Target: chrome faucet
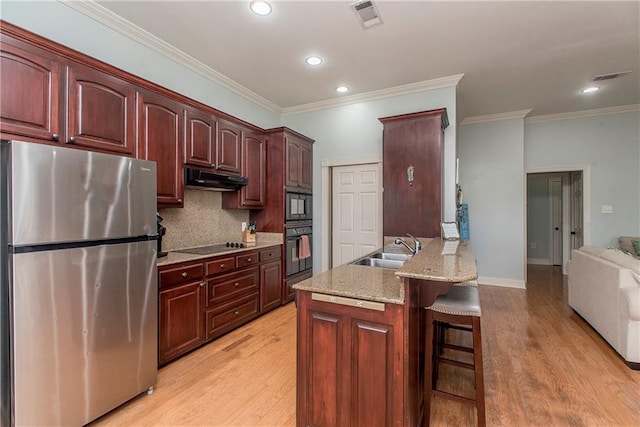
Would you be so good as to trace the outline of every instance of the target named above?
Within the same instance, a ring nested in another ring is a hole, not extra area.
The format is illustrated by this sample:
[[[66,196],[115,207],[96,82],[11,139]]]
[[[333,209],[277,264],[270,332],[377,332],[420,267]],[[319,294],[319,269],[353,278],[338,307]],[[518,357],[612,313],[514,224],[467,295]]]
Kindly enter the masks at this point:
[[[407,233],[407,236],[411,237],[414,241],[414,248],[410,248],[412,247],[410,245],[406,243],[406,241],[400,238],[396,238],[394,243],[397,244],[401,244],[403,245],[414,255],[419,251],[421,250],[421,243],[418,239],[411,235],[411,234]]]

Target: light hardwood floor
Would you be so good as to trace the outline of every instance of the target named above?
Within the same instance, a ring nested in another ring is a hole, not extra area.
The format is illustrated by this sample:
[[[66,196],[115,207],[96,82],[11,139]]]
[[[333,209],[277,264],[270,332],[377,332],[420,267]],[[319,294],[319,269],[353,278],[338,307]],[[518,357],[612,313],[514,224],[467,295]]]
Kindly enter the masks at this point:
[[[640,372],[629,369],[610,346],[567,306],[566,280],[557,268],[545,266],[529,266],[527,291],[481,285],[482,327],[487,423],[492,426],[640,426]],[[143,395],[98,420],[95,426],[295,426],[295,306],[288,304],[161,369],[155,392],[152,396]],[[456,402],[434,398],[430,424],[437,426],[462,426],[475,424],[475,409]],[[443,389],[473,391],[472,372],[442,365],[438,387]],[[450,336],[454,339],[466,340],[466,336]]]

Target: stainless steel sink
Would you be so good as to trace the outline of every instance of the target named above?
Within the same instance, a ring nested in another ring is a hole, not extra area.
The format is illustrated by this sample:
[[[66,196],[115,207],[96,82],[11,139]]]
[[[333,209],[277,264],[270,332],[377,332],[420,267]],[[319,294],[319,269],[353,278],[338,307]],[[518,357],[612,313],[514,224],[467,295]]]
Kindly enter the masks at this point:
[[[359,265],[375,267],[394,269],[398,269],[404,265],[405,261],[401,260],[386,259],[374,257],[366,257],[353,262],[351,263],[354,265]]]
[[[371,258],[375,258],[389,260],[393,260],[406,261],[411,258],[411,255],[399,253],[380,252],[370,255]]]

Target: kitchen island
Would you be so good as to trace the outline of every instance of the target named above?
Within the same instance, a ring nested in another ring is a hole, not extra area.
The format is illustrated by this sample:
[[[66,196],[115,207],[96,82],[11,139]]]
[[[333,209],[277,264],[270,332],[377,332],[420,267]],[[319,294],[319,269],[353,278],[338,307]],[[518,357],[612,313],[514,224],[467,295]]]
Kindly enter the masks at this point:
[[[446,293],[453,284],[478,278],[470,241],[447,241],[435,238],[422,240],[424,248],[397,270],[357,265],[342,265],[294,285],[297,292],[298,327],[297,400],[297,425],[330,426],[418,426],[421,420],[424,337],[424,307],[430,305],[437,296]],[[398,251],[397,245],[387,245],[385,251]]]

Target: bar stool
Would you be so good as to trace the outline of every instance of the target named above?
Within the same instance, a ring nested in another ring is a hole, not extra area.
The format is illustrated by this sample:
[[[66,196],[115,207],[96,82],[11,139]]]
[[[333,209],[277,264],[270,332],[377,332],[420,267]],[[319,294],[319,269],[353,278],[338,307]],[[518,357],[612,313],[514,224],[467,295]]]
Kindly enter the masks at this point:
[[[431,399],[434,395],[476,406],[478,426],[486,426],[481,336],[480,321],[481,313],[478,286],[464,286],[456,285],[446,295],[438,296],[432,305],[426,308],[425,366],[423,426],[428,426],[430,421]],[[437,389],[437,374],[439,363],[445,363],[464,368],[473,370],[475,375],[475,399],[473,399],[443,391]],[[447,343],[446,347],[454,350],[471,352],[475,363],[471,364],[442,357],[440,350],[440,333],[434,333],[440,330],[440,323],[445,323],[449,325],[469,325],[473,336],[473,348],[468,348]]]

